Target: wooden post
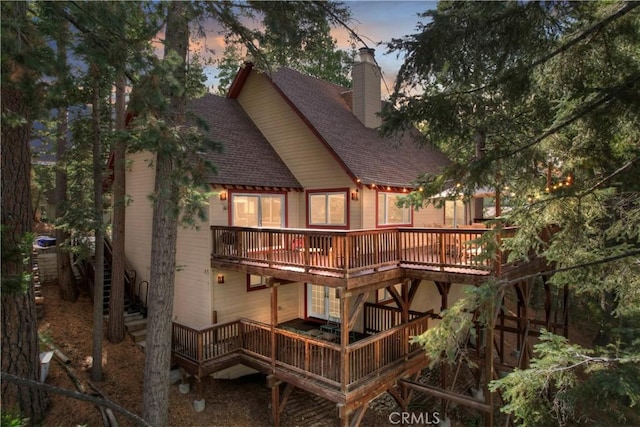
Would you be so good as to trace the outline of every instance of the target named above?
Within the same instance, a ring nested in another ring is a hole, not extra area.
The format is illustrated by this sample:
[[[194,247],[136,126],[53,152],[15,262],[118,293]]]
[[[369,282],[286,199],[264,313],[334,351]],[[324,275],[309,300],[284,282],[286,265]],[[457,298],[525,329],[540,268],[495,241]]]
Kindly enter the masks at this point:
[[[278,283],[274,283],[270,289],[271,295],[271,322],[270,326],[271,340],[271,370],[272,374],[275,374],[275,370],[277,353],[277,343],[276,328],[278,321],[277,307],[278,307],[277,287]]]
[[[340,336],[341,344],[341,391],[346,394],[347,391],[347,387],[349,379],[349,355],[347,351],[347,347],[349,343],[349,326],[348,322],[350,297],[341,292],[341,297],[340,301],[341,307],[341,320],[340,318],[341,326],[341,338]]]
[[[403,355],[406,357],[409,353],[409,331],[407,325],[409,321],[409,296],[408,279],[402,282],[401,296],[403,301],[402,308],[402,317],[401,322],[404,326],[403,331]]]
[[[440,269],[442,271],[444,271],[444,265],[446,262],[445,240],[445,234],[441,233],[440,234],[439,241],[440,245],[439,249],[439,253],[440,261],[439,259]]]
[[[272,375],[267,376],[267,385],[271,388],[272,400],[272,420],[274,427],[279,427],[280,419],[280,382]]]
[[[494,373],[493,354],[494,328],[495,328],[494,299],[491,297],[488,309],[489,317],[486,329],[485,352],[485,402],[489,409],[485,414],[485,426],[489,427],[493,427],[493,410],[494,406],[493,404],[494,398],[493,393],[489,391],[488,384],[493,378]]]

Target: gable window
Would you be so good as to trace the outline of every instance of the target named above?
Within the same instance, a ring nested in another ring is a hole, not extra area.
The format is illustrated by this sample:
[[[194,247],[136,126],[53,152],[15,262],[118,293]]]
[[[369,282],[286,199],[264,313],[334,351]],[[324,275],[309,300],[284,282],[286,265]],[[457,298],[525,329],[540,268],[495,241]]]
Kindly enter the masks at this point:
[[[411,225],[411,207],[399,207],[396,205],[400,196],[399,194],[383,192],[378,192],[378,226],[393,225]]]
[[[232,193],[231,208],[232,222],[232,226],[251,227],[285,228],[285,194],[252,194]]]
[[[347,226],[347,191],[339,191],[337,192],[310,192],[308,198],[308,217],[310,226]]]

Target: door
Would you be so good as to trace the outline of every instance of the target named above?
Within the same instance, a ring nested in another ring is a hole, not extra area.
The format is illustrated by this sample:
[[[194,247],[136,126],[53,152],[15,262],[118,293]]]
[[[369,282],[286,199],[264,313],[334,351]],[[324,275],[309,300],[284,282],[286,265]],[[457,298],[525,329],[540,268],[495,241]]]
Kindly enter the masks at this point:
[[[340,318],[340,300],[336,296],[336,289],[319,285],[307,284],[307,317],[312,317],[320,319],[329,320],[329,318],[338,319]]]

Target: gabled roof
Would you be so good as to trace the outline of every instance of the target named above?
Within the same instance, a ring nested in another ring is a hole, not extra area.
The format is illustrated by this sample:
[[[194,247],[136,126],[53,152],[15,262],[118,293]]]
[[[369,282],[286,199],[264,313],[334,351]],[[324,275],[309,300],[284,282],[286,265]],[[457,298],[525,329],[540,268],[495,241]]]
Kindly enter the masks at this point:
[[[301,190],[302,186],[287,167],[279,156],[242,109],[236,100],[208,94],[203,97],[192,101],[188,104],[188,109],[208,124],[209,130],[205,132],[210,139],[221,142],[223,146],[223,152],[208,152],[201,154],[217,168],[217,174],[210,173],[207,178],[210,184],[226,187],[243,187],[296,189]]]
[[[421,174],[427,172],[437,172],[450,162],[443,153],[427,143],[419,147],[417,142],[419,135],[417,131],[408,132],[385,138],[381,137],[376,130],[365,127],[353,113],[351,107],[343,96],[349,89],[305,75],[288,68],[282,68],[273,74],[272,81],[289,102],[312,127],[345,168],[347,173],[359,180],[361,184],[396,187],[408,187]]]

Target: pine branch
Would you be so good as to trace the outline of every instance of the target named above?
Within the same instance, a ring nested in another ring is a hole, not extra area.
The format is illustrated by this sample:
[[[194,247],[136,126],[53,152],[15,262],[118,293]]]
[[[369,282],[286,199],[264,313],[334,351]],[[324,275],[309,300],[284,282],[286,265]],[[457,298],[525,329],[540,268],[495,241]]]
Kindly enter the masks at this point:
[[[628,77],[621,85],[589,102],[580,106],[573,114],[564,120],[548,129],[528,143],[505,154],[492,158],[492,160],[498,160],[510,157],[535,145],[541,142],[548,137],[555,134],[564,128],[575,122],[581,118],[614,100],[619,94],[624,93],[637,84],[640,80],[640,76],[635,74]]]
[[[537,66],[545,63],[556,56],[567,51],[579,42],[585,39],[589,36],[599,31],[610,23],[622,17],[636,8],[640,6],[640,2],[635,1],[627,3],[617,11],[591,26],[574,38],[561,45],[555,50],[524,67],[521,73],[529,72]],[[467,95],[486,90],[510,79],[512,76],[508,73],[502,75],[498,78],[485,85],[465,91],[458,91],[447,93],[446,96],[452,96]]]
[[[554,57],[568,50],[579,42],[585,39],[592,34],[599,31],[610,23],[620,18],[636,8],[640,6],[640,2],[632,1],[633,2],[628,2],[621,8],[618,11],[589,27],[576,37],[567,42],[548,54],[530,64],[527,68],[529,70],[548,61]]]
[[[550,275],[557,273],[570,271],[574,270],[608,263],[614,261],[626,258],[640,255],[640,249],[609,257],[602,258],[598,260],[592,261],[571,266],[548,270],[543,271],[520,277],[509,280],[500,280],[501,285],[499,291],[516,283],[543,276]]]

